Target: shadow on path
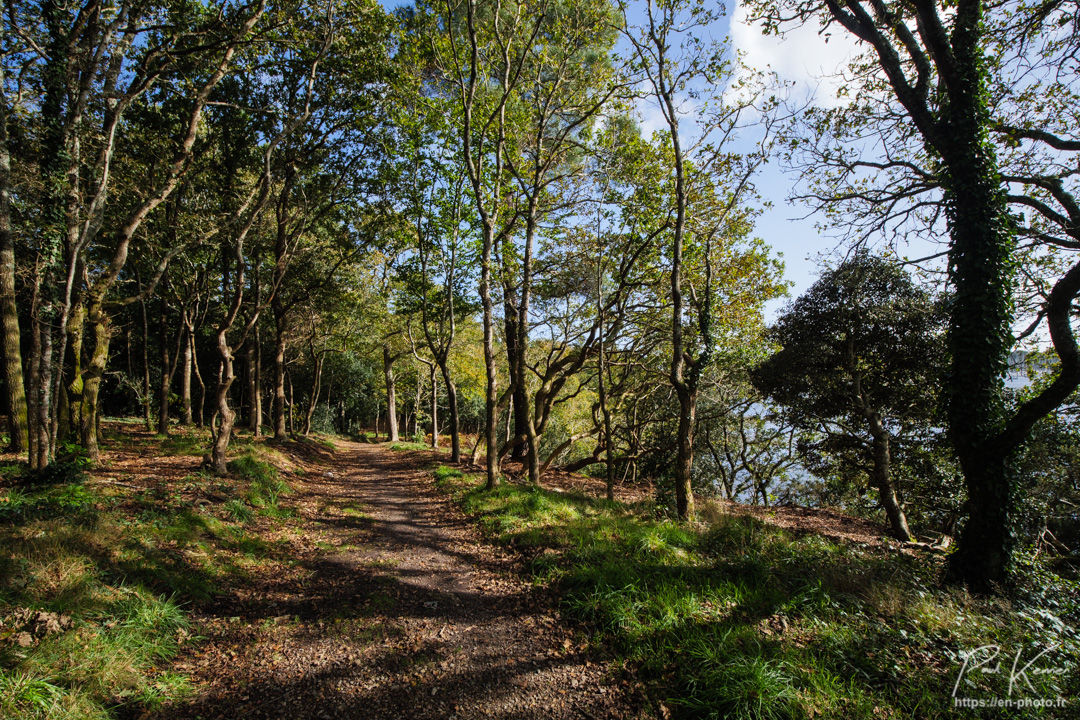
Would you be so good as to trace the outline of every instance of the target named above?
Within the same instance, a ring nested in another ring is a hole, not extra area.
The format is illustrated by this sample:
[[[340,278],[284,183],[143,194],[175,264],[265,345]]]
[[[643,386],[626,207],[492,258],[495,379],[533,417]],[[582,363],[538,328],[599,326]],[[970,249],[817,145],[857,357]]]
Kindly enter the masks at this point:
[[[397,453],[382,446],[341,442],[337,453],[320,475],[305,477],[300,490],[289,502],[303,518],[290,541],[293,566],[232,588],[202,612],[199,631],[209,639],[192,655],[179,659],[175,668],[195,678],[197,694],[189,703],[168,707],[155,718],[290,718],[645,718],[641,696],[587,655],[582,637],[561,623],[549,597],[522,579],[518,559],[481,541],[472,524],[435,490],[430,477],[419,468],[426,453]]]

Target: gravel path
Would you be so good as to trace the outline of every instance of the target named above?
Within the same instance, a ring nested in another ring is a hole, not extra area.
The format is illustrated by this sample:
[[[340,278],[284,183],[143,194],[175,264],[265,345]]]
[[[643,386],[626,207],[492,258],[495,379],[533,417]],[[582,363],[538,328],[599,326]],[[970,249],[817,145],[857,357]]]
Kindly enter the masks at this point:
[[[248,582],[227,589],[221,600],[201,612],[198,632],[209,639],[193,654],[180,659],[175,668],[194,677],[198,696],[190,703],[165,709],[160,718],[633,718],[646,717],[642,695],[588,651],[582,634],[562,621],[547,594],[521,579],[519,559],[483,542],[469,521],[435,490],[429,475],[420,469],[430,454],[394,452],[382,446],[340,442],[333,458],[307,474],[288,503],[301,514],[300,532],[262,537],[276,548],[278,571],[255,574]]]

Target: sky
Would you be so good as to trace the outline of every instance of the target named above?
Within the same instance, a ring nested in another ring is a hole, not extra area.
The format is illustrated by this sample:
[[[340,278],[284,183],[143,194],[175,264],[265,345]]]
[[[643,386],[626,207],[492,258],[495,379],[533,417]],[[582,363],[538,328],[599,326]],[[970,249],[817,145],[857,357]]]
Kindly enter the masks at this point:
[[[836,73],[856,51],[855,42],[843,36],[833,36],[827,42],[814,26],[806,26],[787,32],[783,38],[763,35],[758,26],[749,24],[745,6],[741,3],[725,18],[729,24],[725,31],[734,49],[743,52],[746,63],[755,69],[775,71],[782,80],[794,83],[793,96],[795,100],[810,100],[822,106],[835,105]],[[773,204],[757,221],[757,235],[783,255],[787,279],[793,283],[790,293],[793,298],[808,289],[819,273],[819,256],[828,254],[838,247],[838,239],[821,234],[816,226],[817,216],[807,217],[809,210],[805,205],[789,203],[788,198],[797,178],[789,172],[784,172],[777,161],[772,161],[760,175],[757,182],[759,192]],[[772,317],[787,301],[773,301],[767,309]]]

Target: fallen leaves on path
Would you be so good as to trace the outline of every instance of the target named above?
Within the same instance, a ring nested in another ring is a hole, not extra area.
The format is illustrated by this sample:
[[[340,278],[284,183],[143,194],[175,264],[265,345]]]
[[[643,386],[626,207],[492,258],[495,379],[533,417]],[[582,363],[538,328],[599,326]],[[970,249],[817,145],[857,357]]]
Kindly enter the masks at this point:
[[[179,657],[172,668],[193,677],[198,694],[189,703],[166,708],[153,717],[168,720],[184,718],[463,718],[645,718],[643,693],[590,654],[587,638],[560,618],[551,596],[523,579],[519,557],[483,542],[469,521],[435,488],[413,457],[378,446],[340,441],[333,457],[305,458],[310,465],[287,503],[299,513],[300,520],[257,527],[252,531],[279,550],[246,578],[223,590],[217,601],[197,612],[197,632],[206,639],[190,654]]]

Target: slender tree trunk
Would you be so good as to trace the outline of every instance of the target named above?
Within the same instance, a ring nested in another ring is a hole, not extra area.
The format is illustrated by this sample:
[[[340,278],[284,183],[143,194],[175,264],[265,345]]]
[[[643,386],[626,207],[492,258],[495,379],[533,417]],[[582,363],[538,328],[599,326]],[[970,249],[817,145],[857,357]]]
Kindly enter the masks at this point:
[[[43,469],[50,464],[53,453],[53,447],[50,435],[51,425],[50,416],[53,361],[52,356],[52,330],[47,322],[39,322],[40,344],[39,378],[38,377],[39,398],[37,404],[38,415],[37,424],[37,456],[31,464],[38,469]]]
[[[288,386],[288,431],[289,435],[295,435],[295,410],[294,391],[291,373],[287,372]]]
[[[53,345],[57,347],[56,357],[59,365],[53,379],[53,396],[54,406],[50,414],[52,444],[76,440],[81,443],[81,430],[83,422],[85,383],[83,360],[83,353],[87,330],[93,331],[86,323],[86,309],[80,301],[73,304],[67,316],[66,331],[60,331]]]
[[[600,406],[603,424],[603,439],[605,451],[606,481],[606,495],[608,500],[614,500],[614,474],[615,470],[612,455],[613,445],[611,427],[611,414],[607,400],[606,383],[605,344],[606,340],[603,316],[603,244],[599,240],[600,227],[599,208],[598,211],[598,250],[596,280],[597,287],[598,349],[598,401]]]
[[[415,439],[419,434],[419,411],[421,407],[421,403],[423,384],[423,380],[418,368],[417,367],[416,398],[415,396],[414,406],[415,410],[414,413],[413,436]]]
[[[205,415],[206,385],[201,374],[195,342],[194,333],[189,333],[189,340],[191,348],[192,368],[200,389],[197,419],[197,425],[201,430],[205,425]]]
[[[873,441],[873,475],[874,483],[879,492],[880,501],[888,519],[893,536],[902,541],[912,541],[912,535],[902,508],[899,503],[891,479],[891,463],[890,434],[884,427],[879,418],[871,418],[871,430]]]
[[[253,434],[258,425],[258,418],[256,406],[256,398],[258,383],[255,367],[256,361],[256,341],[253,335],[249,340],[245,355],[246,390],[248,410],[247,427]]]
[[[42,399],[41,372],[42,352],[42,324],[40,320],[41,280],[42,264],[39,259],[35,264],[35,273],[30,310],[31,324],[31,349],[29,368],[30,391],[28,397],[28,463],[31,469],[38,469],[39,424],[40,420],[39,406]]]
[[[384,345],[382,349],[383,353],[384,376],[387,396],[387,426],[388,440],[395,442],[399,441],[399,436],[396,397],[396,383],[393,368],[395,357],[391,355],[389,347]]]
[[[6,402],[9,412],[10,452],[21,453],[28,452],[29,446],[28,424],[29,415],[24,378],[18,312],[16,300],[14,241],[11,230],[10,201],[11,168],[8,147],[6,97],[0,97],[0,317],[2,321],[3,340],[0,346],[6,392]],[[5,85],[4,67],[0,63],[0,88]],[[3,40],[4,30],[0,26],[0,44]]]
[[[431,419],[431,444],[433,449],[437,449],[439,440],[438,411],[438,405],[437,368],[434,362],[429,367],[430,397]]]
[[[694,501],[691,483],[693,460],[693,446],[695,423],[696,399],[688,390],[680,390],[678,394],[680,406],[675,474],[676,506],[677,514],[680,519],[694,519]]]
[[[169,398],[171,390],[171,361],[168,346],[168,310],[165,298],[159,298],[160,306],[160,322],[159,327],[161,374],[157,430],[158,434],[167,436],[169,432]]]
[[[451,463],[461,463],[460,419],[459,417],[458,398],[456,387],[451,378],[450,370],[445,357],[440,365],[448,397],[450,420],[451,444]]]
[[[221,356],[221,368],[218,385],[215,395],[216,414],[218,418],[218,424],[214,432],[214,440],[212,450],[212,471],[221,478],[227,475],[227,451],[231,438],[236,416],[229,403],[229,391],[235,379],[232,353],[224,337],[224,332],[219,332],[218,347]]]
[[[495,489],[499,477],[497,435],[497,370],[495,362],[493,309],[491,294],[491,261],[494,232],[492,221],[489,217],[484,224],[480,292],[483,311],[483,336],[485,367],[485,410],[486,476],[485,487],[489,490]]]
[[[253,417],[250,429],[256,437],[261,437],[263,404],[262,399],[262,357],[260,335],[258,327],[256,325],[254,336],[254,346],[255,350],[254,367],[254,386],[252,390]]]
[[[152,402],[150,368],[149,361],[149,332],[148,317],[146,309],[146,304],[144,299],[140,299],[141,310],[143,329],[143,358],[143,393],[144,421],[146,429],[150,433],[153,429],[151,404]]]
[[[272,409],[275,441],[284,441],[288,439],[285,412],[286,401],[285,384],[285,338],[284,315],[283,311],[275,310],[275,345],[274,368],[274,395]]]
[[[192,404],[192,368],[193,364],[192,341],[191,335],[186,325],[183,329],[184,334],[181,367],[181,395],[182,415],[181,424],[186,427],[190,427],[193,421]]]

